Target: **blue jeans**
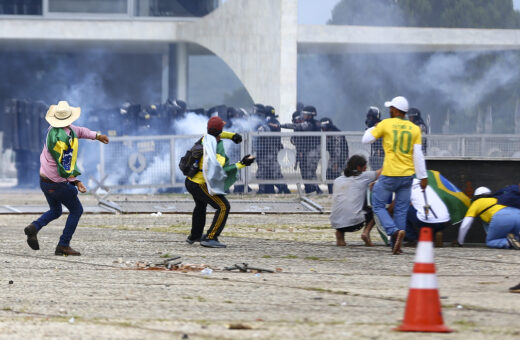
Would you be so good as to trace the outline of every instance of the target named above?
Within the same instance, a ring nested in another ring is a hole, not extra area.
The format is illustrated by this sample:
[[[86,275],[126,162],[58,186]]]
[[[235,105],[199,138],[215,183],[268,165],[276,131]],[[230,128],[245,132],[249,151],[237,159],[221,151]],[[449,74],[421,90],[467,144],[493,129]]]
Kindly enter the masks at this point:
[[[413,178],[413,176],[398,176],[392,177],[381,175],[374,186],[372,196],[372,204],[374,212],[378,217],[388,236],[399,230],[405,230],[407,214],[410,203],[411,189]],[[393,219],[386,209],[386,204],[391,202],[393,192],[395,195],[394,202]]]
[[[35,221],[31,222],[37,227],[38,231],[52,221],[60,217],[62,213],[62,203],[69,211],[69,215],[66,222],[65,227],[58,243],[61,246],[69,246],[71,240],[83,211],[82,205],[78,198],[78,192],[76,188],[73,184],[67,182],[57,183],[48,183],[40,181],[40,187],[46,198],[50,209],[41,216]]]
[[[511,247],[506,237],[508,233],[513,233],[518,239],[520,231],[520,209],[506,207],[494,214],[490,222],[486,239],[486,245],[491,248],[509,248]]]

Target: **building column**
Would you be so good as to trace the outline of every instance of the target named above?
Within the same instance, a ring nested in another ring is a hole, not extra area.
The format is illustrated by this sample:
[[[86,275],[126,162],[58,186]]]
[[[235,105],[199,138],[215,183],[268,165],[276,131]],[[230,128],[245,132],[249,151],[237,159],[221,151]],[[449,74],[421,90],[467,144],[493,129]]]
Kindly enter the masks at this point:
[[[176,90],[177,94],[176,98],[187,102],[188,90],[188,58],[187,43],[179,42],[176,47],[176,81]]]
[[[163,95],[166,93],[166,97],[173,100],[178,99],[185,101],[187,101],[188,93],[188,52],[187,43],[183,42],[173,43],[168,45],[168,50],[163,57],[163,72],[162,76],[163,84]]]
[[[169,84],[170,72],[170,56],[169,51],[167,51],[162,53],[162,60],[161,83],[161,103],[165,103],[168,98],[169,98],[170,88]]]

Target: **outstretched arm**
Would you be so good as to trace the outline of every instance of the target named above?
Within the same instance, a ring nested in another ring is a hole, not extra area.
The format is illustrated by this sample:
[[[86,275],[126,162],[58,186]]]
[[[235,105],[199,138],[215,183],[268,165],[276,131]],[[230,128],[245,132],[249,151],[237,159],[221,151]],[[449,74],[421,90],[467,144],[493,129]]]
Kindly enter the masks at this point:
[[[461,225],[459,229],[458,237],[457,241],[460,246],[462,246],[464,242],[465,237],[471,226],[473,222],[474,218],[475,217],[465,217],[463,220]]]

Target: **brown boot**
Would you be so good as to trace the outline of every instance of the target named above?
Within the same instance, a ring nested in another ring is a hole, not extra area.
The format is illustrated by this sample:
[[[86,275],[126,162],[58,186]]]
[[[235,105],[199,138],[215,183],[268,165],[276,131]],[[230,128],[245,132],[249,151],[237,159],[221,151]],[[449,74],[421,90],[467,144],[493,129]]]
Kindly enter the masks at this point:
[[[346,246],[346,243],[344,237],[344,233],[340,231],[336,231],[335,233],[336,237],[336,245],[339,246]]]
[[[78,256],[82,255],[77,251],[73,249],[69,246],[63,246],[57,245],[55,252],[55,255],[72,256]]]

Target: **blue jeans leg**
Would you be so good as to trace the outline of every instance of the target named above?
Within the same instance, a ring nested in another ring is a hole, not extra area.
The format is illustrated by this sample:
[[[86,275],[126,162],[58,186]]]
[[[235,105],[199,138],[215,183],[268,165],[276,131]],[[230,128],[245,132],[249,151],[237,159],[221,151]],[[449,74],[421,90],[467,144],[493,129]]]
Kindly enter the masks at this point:
[[[60,217],[62,213],[62,209],[61,202],[55,198],[55,192],[60,189],[61,184],[57,183],[50,183],[40,182],[40,187],[48,203],[50,209],[47,211],[36,220],[31,223],[36,226],[38,230],[42,229],[45,226],[52,221]]]
[[[40,185],[45,196],[49,204],[50,210],[45,213],[37,220],[33,223],[40,229],[47,224],[61,215],[62,209],[61,205],[66,206],[69,211],[69,215],[66,222],[65,227],[58,243],[61,246],[69,246],[70,241],[74,233],[80,218],[83,212],[83,208],[81,203],[78,198],[78,191],[74,185],[66,182],[60,183],[49,183],[41,182]]]
[[[380,176],[373,189],[372,200],[373,209],[385,229],[386,233],[390,236],[397,230],[404,230],[406,226],[406,218],[408,209],[410,202],[411,186],[413,178],[412,176],[393,177],[385,176]],[[394,208],[394,217],[392,218],[386,209],[386,204],[390,203],[393,193],[395,193]]]
[[[72,192],[70,200],[62,202],[64,206],[65,205],[69,211],[69,215],[67,219],[65,227],[61,236],[58,244],[61,246],[69,246],[72,237],[75,231],[80,219],[83,212],[83,208],[77,194],[78,194],[77,189],[71,185]]]
[[[394,210],[393,217],[396,228],[400,230],[405,230],[406,226],[406,219],[408,210],[410,206],[411,186],[413,179],[410,175],[406,177],[396,177],[395,183],[396,187],[394,193],[395,191],[394,206]]]
[[[386,204],[391,200],[392,196],[392,192],[388,186],[387,179],[388,177],[384,176],[380,176],[379,180],[376,183],[373,188],[372,199],[373,212],[377,215],[383,227],[388,235],[392,235],[397,229],[393,220],[386,208]]]
[[[514,208],[506,207],[494,214],[490,222],[486,240],[486,245],[491,248],[509,248],[511,247],[506,237],[508,233],[514,233],[517,237],[520,232],[520,210]]]

